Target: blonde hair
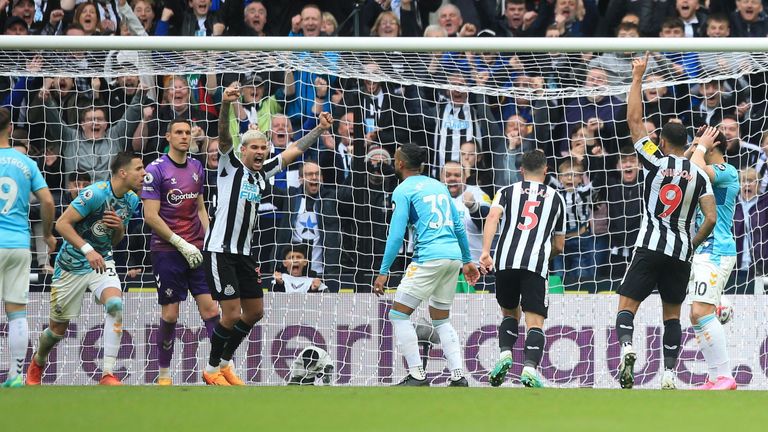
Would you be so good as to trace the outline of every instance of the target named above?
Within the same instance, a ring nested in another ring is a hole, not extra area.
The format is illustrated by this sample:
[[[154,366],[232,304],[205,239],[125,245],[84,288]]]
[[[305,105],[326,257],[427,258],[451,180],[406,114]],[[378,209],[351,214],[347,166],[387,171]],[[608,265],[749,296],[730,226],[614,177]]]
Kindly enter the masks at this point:
[[[378,36],[378,31],[382,21],[385,17],[389,17],[394,19],[397,25],[398,29],[398,36],[402,36],[402,30],[400,20],[394,12],[390,11],[384,11],[379,14],[374,23],[371,29],[371,36]]]
[[[260,141],[269,142],[265,134],[258,130],[249,130],[241,136],[241,146],[246,146],[249,142],[254,141]]]
[[[321,18],[321,22],[329,21],[329,22],[333,24],[334,30],[334,34],[338,29],[338,23],[335,17],[332,13],[328,12],[323,12]]]

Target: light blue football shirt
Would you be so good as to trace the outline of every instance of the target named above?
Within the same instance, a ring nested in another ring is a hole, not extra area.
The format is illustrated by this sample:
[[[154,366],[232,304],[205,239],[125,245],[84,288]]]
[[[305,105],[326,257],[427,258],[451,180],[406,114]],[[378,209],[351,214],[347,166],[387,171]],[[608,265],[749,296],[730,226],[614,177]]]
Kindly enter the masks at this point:
[[[104,225],[102,221],[104,213],[108,207],[112,208],[122,220],[126,228],[131,217],[137,209],[140,200],[136,193],[130,191],[119,198],[114,195],[110,181],[100,181],[81,190],[78,196],[70,205],[75,210],[84,218],[73,226],[77,233],[97,251],[107,261],[112,260],[112,230]],[[54,274],[54,280],[58,279],[61,275],[62,270],[78,275],[87,274],[92,271],[89,263],[81,251],[65,241],[57,256]]]
[[[457,211],[446,186],[434,179],[423,175],[409,177],[398,185],[393,194],[394,211],[390,224],[390,230],[381,267],[380,274],[388,274],[402,244],[406,229],[410,226],[414,227],[415,243],[412,262],[419,264],[429,261],[440,259],[460,260],[464,263],[471,263],[471,256],[463,220],[463,215]]]
[[[48,187],[38,167],[32,159],[12,148],[0,148],[0,249],[29,249],[31,239],[29,223],[29,203],[30,193]]]
[[[711,234],[699,247],[695,253],[700,254],[710,254],[713,262],[718,263],[721,256],[736,256],[736,245],[732,229],[736,203],[740,190],[740,185],[738,171],[734,166],[726,163],[710,165],[716,174],[712,183],[713,191],[716,200],[717,222]],[[699,210],[697,217],[697,226],[703,222],[703,213]]]

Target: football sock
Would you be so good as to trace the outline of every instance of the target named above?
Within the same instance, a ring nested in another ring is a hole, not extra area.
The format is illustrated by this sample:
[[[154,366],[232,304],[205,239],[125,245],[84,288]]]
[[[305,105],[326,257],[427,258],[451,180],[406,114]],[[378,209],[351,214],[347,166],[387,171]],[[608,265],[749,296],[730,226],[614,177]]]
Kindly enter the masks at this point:
[[[393,331],[398,349],[404,357],[408,366],[409,373],[414,379],[422,380],[426,378],[418,346],[418,337],[408,315],[391,309],[388,316],[393,327]]]
[[[50,328],[46,328],[40,335],[38,342],[38,348],[35,354],[35,360],[38,365],[43,366],[46,364],[48,356],[53,347],[64,338],[64,335],[58,335],[52,332]]]
[[[460,342],[456,331],[448,318],[443,320],[433,320],[433,325],[439,336],[442,349],[447,362],[448,367],[452,374],[451,379],[457,380],[463,377],[463,363]]]
[[[220,319],[221,318],[217,315],[213,317],[206,319],[203,320],[209,339],[211,339],[213,334],[213,332]]]
[[[104,353],[102,370],[104,374],[112,374],[113,372],[120,346],[123,332],[122,327],[122,299],[119,297],[112,297],[107,300],[105,307],[106,310],[104,327],[102,339]]]
[[[499,347],[501,352],[507,351],[511,352],[518,338],[518,320],[513,317],[508,316],[503,318],[498,330]]]
[[[633,339],[634,325],[634,315],[631,311],[623,310],[617,313],[616,320],[616,329],[619,342],[623,345],[626,344],[631,344]]]
[[[699,319],[698,326],[702,336],[698,338],[702,352],[709,368],[710,374],[710,380],[715,381],[719,376],[732,377],[726,343],[725,333],[722,325],[714,314],[710,314]]]
[[[707,364],[708,372],[708,381],[715,381],[717,377],[716,376],[716,370],[711,364],[708,359],[705,349],[708,349],[708,344],[703,340],[704,336],[700,326],[697,323],[692,325],[696,339],[697,344],[704,357]]]
[[[23,369],[28,345],[28,338],[29,332],[28,323],[26,317],[26,311],[20,311],[7,313],[8,323],[8,339],[11,364],[8,373],[8,378],[11,379],[21,374]]]
[[[174,350],[175,336],[176,322],[171,323],[161,319],[159,329],[157,340],[156,342],[158,347],[158,365],[160,369],[169,369]]]
[[[680,349],[682,334],[681,327],[679,319],[672,319],[664,321],[663,347],[664,363],[665,369],[675,370]]]
[[[208,364],[206,368],[206,372],[211,373],[217,371],[220,364],[222,354],[233,330],[225,328],[221,323],[218,323],[215,328],[211,340],[211,349]]]
[[[540,328],[530,328],[527,333],[524,352],[525,358],[524,365],[536,369],[540,363],[543,353],[545,342],[545,336],[543,332]]]
[[[220,360],[227,361],[231,360],[235,352],[241,344],[243,340],[247,337],[253,327],[254,326],[241,320],[239,320],[234,326],[230,334],[230,336],[222,352]]]

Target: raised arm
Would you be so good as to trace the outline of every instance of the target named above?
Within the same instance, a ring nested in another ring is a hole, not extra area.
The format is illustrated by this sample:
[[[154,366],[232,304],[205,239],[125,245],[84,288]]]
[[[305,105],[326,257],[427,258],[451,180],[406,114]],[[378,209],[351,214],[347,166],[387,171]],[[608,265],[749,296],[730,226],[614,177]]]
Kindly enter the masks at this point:
[[[318,116],[319,124],[303,137],[288,147],[282,154],[282,166],[285,168],[297,159],[310,147],[316,143],[322,133],[329,129],[333,123],[333,118],[330,113],[323,112]]]
[[[714,195],[712,194],[702,196],[699,200],[699,205],[701,210],[704,215],[704,219],[692,241],[693,247],[695,249],[710,235],[717,221],[716,205]]]
[[[698,138],[697,143],[690,156],[691,162],[704,171],[712,182],[714,182],[716,173],[713,168],[706,163],[705,156],[706,152],[710,151],[716,145],[715,140],[719,132],[717,128],[708,126],[704,130],[702,135]]]
[[[633,142],[636,142],[647,136],[647,133],[643,121],[642,85],[643,75],[647,67],[649,54],[647,53],[641,58],[637,58],[633,59],[632,81],[627,99],[627,120]]]
[[[240,98],[240,86],[239,82],[233,82],[225,89],[222,95],[221,108],[218,121],[219,139],[219,152],[222,154],[227,154],[232,149],[233,143],[229,125],[229,115],[232,103],[236,101]]]

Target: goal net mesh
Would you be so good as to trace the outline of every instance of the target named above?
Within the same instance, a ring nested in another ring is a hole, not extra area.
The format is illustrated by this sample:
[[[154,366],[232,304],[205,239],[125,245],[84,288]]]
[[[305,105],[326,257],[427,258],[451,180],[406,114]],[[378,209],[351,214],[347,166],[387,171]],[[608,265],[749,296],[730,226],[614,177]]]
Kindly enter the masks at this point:
[[[631,76],[632,53],[468,53],[229,51],[1,51],[0,56],[0,92],[13,117],[13,142],[25,145],[39,165],[56,199],[58,215],[88,181],[107,180],[110,155],[131,148],[149,164],[168,149],[164,131],[173,118],[189,118],[195,130],[191,154],[206,166],[206,200],[211,214],[216,203],[218,115],[222,89],[239,80],[243,94],[226,126],[236,135],[256,126],[266,133],[275,154],[316,126],[316,113],[330,111],[335,125],[298,161],[274,179],[262,199],[253,249],[261,265],[264,288],[272,292],[274,272],[290,272],[283,262],[287,250],[306,244],[308,257],[307,277],[320,278],[322,293],[270,292],[265,298],[266,314],[234,357],[237,369],[250,384],[285,384],[295,354],[312,343],[327,350],[335,365],[333,384],[376,385],[392,383],[406,373],[386,318],[393,296],[375,297],[369,292],[383,255],[396,180],[392,156],[398,143],[414,142],[430,150],[426,173],[446,181],[468,228],[474,259],[480,256],[483,212],[498,189],[521,179],[518,161],[524,151],[540,148],[549,157],[550,182],[567,196],[568,232],[565,254],[551,263],[547,346],[541,370],[550,385],[615,387],[619,351],[613,326],[615,303],[614,293],[630,261],[643,209],[640,171],[626,125],[626,93]],[[655,140],[666,121],[681,121],[692,135],[704,123],[719,126],[729,139],[727,161],[737,167],[755,195],[765,193],[766,76],[768,53],[652,53],[643,89],[647,130]],[[125,291],[124,335],[118,366],[120,378],[131,384],[152,384],[157,376],[158,288],[152,273],[147,227],[138,213],[131,222],[126,240],[115,249],[115,258]],[[493,294],[496,288],[492,274],[472,288],[461,282],[451,318],[462,340],[466,368],[473,384],[485,383],[498,354],[496,330],[500,318]],[[44,383],[87,384],[99,379],[103,308],[85,295],[82,313],[51,357]],[[761,366],[766,361],[758,312],[767,302],[736,295],[737,318],[728,326],[729,350],[740,384],[768,388]],[[181,308],[172,372],[176,383],[199,384],[210,343],[191,297]],[[31,211],[33,280],[30,308],[31,352],[48,319],[51,259],[44,253],[38,208]],[[662,329],[658,299],[653,296],[637,318],[638,384],[659,385]],[[753,254],[751,261],[740,260],[727,289],[732,294],[761,293],[764,262]],[[707,371],[688,327],[678,370],[684,384],[702,384]],[[436,385],[449,377],[437,340],[426,366]],[[412,253],[412,236],[406,237],[389,286],[395,287]],[[752,227],[737,233],[737,242],[758,251],[764,246]],[[510,386],[518,383],[523,346],[519,338]],[[429,337],[429,321],[418,312],[420,336]],[[322,174],[319,194],[310,193],[319,180],[310,174],[315,167]],[[303,284],[285,282],[285,291],[301,291]],[[7,326],[2,323],[0,337],[6,336]],[[41,89],[49,95],[44,104]]]

